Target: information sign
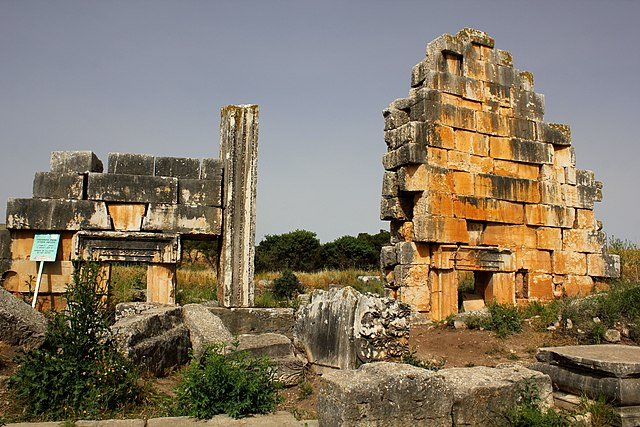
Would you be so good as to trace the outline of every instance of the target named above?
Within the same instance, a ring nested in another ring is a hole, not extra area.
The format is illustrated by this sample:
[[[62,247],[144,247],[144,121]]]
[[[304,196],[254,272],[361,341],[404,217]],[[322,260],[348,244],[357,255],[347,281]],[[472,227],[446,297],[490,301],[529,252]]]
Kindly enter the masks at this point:
[[[36,234],[32,248],[30,258],[31,261],[39,261],[52,262],[56,260],[57,253],[60,234]]]

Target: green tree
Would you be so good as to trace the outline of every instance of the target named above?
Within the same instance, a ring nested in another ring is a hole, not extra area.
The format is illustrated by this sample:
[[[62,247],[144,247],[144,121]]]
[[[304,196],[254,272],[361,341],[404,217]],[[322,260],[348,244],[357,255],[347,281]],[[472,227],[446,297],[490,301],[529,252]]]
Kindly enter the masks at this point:
[[[377,267],[379,256],[379,249],[377,252],[375,246],[364,239],[360,239],[352,236],[342,236],[334,241],[324,244],[322,250],[322,258],[324,262],[324,268],[331,268],[343,269],[354,268],[362,268],[364,269]]]
[[[255,259],[255,267],[256,271],[282,271],[286,270],[299,271],[313,271],[319,268],[321,248],[320,242],[315,233],[304,230],[294,230],[296,231],[278,235],[266,235],[256,248]]]

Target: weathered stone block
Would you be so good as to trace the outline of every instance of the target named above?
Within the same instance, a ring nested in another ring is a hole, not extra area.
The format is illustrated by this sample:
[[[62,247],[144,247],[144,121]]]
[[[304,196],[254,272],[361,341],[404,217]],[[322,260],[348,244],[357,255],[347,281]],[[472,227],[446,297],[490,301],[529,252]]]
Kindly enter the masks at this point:
[[[491,224],[487,224],[482,235],[481,244],[486,245],[492,245],[509,247],[536,248],[537,240],[536,229],[525,225],[513,225]]]
[[[587,254],[587,275],[595,277],[618,278],[620,275],[620,256],[611,254]]]
[[[524,140],[536,140],[536,136],[537,122],[529,120],[522,118],[514,117],[509,119],[510,128],[512,137]]]
[[[222,185],[221,181],[194,179],[178,179],[178,188],[179,192],[178,203],[193,206],[212,206],[221,207],[222,203]]]
[[[473,196],[475,193],[474,187],[475,183],[474,179],[475,175],[471,173],[460,171],[454,171],[452,174],[454,190],[455,194],[463,196]]]
[[[556,386],[561,390],[580,395],[586,395],[591,398],[597,399],[603,396],[617,405],[625,406],[640,405],[640,379],[631,373],[637,370],[638,352],[636,347],[613,344],[553,347],[538,350],[537,358],[541,361],[533,365],[533,368],[549,375]]]
[[[155,175],[163,177],[172,177],[190,179],[200,179],[200,160],[195,158],[160,157],[156,157],[155,162]]]
[[[454,215],[459,218],[481,221],[487,221],[514,224],[524,224],[524,209],[522,204],[501,200],[472,197],[458,196],[453,202],[453,207]]]
[[[45,334],[47,326],[47,321],[45,317],[26,303],[16,297],[0,285],[0,341],[13,346],[20,346],[26,349],[32,349],[40,347],[44,341]]]
[[[492,273],[488,283],[485,289],[484,296],[485,301],[494,301],[499,304],[515,304],[515,273],[507,272],[508,273],[500,272]]]
[[[434,147],[429,146],[431,147],[427,147],[427,164],[434,166],[442,167],[446,168],[449,164],[449,158],[448,153],[452,152],[449,150]]]
[[[380,262],[381,268],[387,268],[395,266],[398,263],[396,251],[396,246],[383,246],[381,249],[380,258]]]
[[[565,294],[570,297],[584,297],[591,294],[595,291],[595,284],[592,277],[583,275],[573,275],[569,274],[564,277],[563,282],[563,289]]]
[[[576,169],[576,184],[580,186],[585,186],[590,187],[595,186],[595,175],[593,171],[588,170]]]
[[[385,171],[383,176],[382,195],[384,197],[398,197],[398,189],[397,176],[396,172]]]
[[[179,233],[187,235],[220,235],[221,231],[222,212],[220,208],[205,206],[192,206],[165,204],[150,204],[142,226],[143,231],[161,231],[173,233]]]
[[[113,174],[147,175],[153,175],[155,166],[155,156],[144,154],[120,153],[108,153],[108,173]]]
[[[398,288],[397,294],[396,298],[400,301],[411,306],[415,311],[422,312],[429,312],[431,309],[431,292],[429,287],[425,284],[422,286],[402,286]]]
[[[554,250],[554,251],[562,249],[562,231],[560,228],[544,227],[540,227],[536,229],[537,241],[537,248],[544,250]]]
[[[443,378],[446,384],[453,389],[454,399],[452,414],[452,424],[456,426],[482,426],[501,425],[504,421],[505,410],[516,406],[521,402],[522,394],[527,387],[535,387],[539,394],[540,400],[537,404],[542,411],[553,407],[553,391],[551,379],[546,375],[536,371],[528,369],[521,365],[501,365],[496,368],[480,366],[468,368],[455,368],[443,369],[437,372],[437,376]]]
[[[362,365],[357,371],[344,370],[327,373],[322,376],[318,405],[318,415],[320,424],[330,426],[357,426],[409,425],[451,426],[451,412],[453,405],[453,392],[443,379],[433,372],[408,365],[380,362]]]
[[[557,166],[566,167],[575,167],[576,165],[575,152],[572,146],[555,146],[554,151],[553,164]]]
[[[99,232],[80,231],[74,235],[74,259],[94,259],[105,261],[150,262],[156,263],[175,264],[180,258],[179,236],[175,234],[159,233],[137,233],[133,234],[118,232]]]
[[[404,125],[403,125],[396,129],[389,130],[384,132],[385,141],[390,149],[396,149],[404,145],[409,143],[424,144],[426,140],[425,126],[423,122],[411,121]]]
[[[514,111],[514,116],[534,120],[542,120],[544,115],[544,95],[533,92],[521,90],[512,90],[512,103]]]
[[[469,243],[469,234],[467,230],[466,221],[462,219],[436,216],[432,215],[424,215],[413,219],[413,231],[415,240],[419,242],[463,243]]]
[[[221,160],[212,158],[202,158],[201,171],[200,178],[209,180],[220,181],[222,180],[223,170],[223,163]]]
[[[603,247],[606,242],[606,237],[604,233],[598,232],[592,229],[565,229],[563,232],[563,250],[569,251],[595,253],[601,253]]]
[[[550,143],[559,146],[567,146],[571,145],[571,130],[568,125],[562,124],[546,123],[541,121],[537,123],[537,136],[539,141]]]
[[[35,292],[36,280],[38,275],[39,263],[28,260],[12,260],[10,264],[9,271],[4,275],[3,287],[11,292],[29,294]],[[44,264],[39,293],[44,294],[53,293],[60,294],[64,293],[69,283],[71,283],[74,269],[72,261],[59,261],[55,262],[48,262]]]
[[[408,111],[398,109],[391,106],[383,110],[384,126],[384,130],[386,131],[397,128],[409,122],[409,115]]]
[[[92,151],[55,151],[51,153],[50,167],[50,171],[57,173],[74,173],[103,172],[103,164]]]
[[[142,221],[146,211],[146,204],[108,204],[107,208],[115,231],[141,231]]]
[[[33,198],[60,199],[82,199],[84,192],[85,175],[74,173],[36,172],[33,184]]]
[[[527,273],[527,283],[528,293],[527,298],[531,300],[551,301],[554,297],[554,288],[553,277],[551,274],[539,273]]]
[[[495,138],[490,138],[490,154],[493,158],[536,164],[553,164],[554,153],[552,145],[535,141],[516,138]]]
[[[185,326],[189,329],[189,333],[194,356],[199,359],[202,355],[206,346],[216,344],[231,345],[234,340],[233,336],[225,326],[220,318],[212,313],[207,307],[199,304],[186,304],[182,309],[184,322]]]
[[[557,206],[541,204],[527,204],[525,207],[525,212],[526,224],[531,225],[537,225],[551,227],[557,227],[568,228],[573,227],[575,216],[575,209],[568,207]]]
[[[178,182],[177,178],[167,177],[136,175],[112,174],[89,174],[87,186],[87,199],[92,200],[132,203],[177,203],[178,197]]]
[[[477,128],[478,132],[489,135],[504,137],[509,136],[510,130],[509,118],[499,114],[487,111],[477,112]]]
[[[390,151],[383,156],[383,165],[386,170],[393,170],[401,166],[405,165],[425,163],[427,159],[426,151],[426,147],[413,143],[409,143],[402,146],[395,150]]]
[[[137,315],[129,316],[122,318],[111,327],[115,340],[121,352],[138,364],[155,375],[162,376],[170,369],[183,364],[188,360],[188,353],[190,349],[189,331],[182,323],[182,309],[178,307],[157,306]]]
[[[559,274],[585,275],[587,272],[586,254],[572,251],[552,251],[552,259],[553,273]]]
[[[553,181],[543,181],[539,183],[540,193],[540,203],[547,205],[561,206],[565,206],[563,199],[563,190],[561,184]]]
[[[208,305],[207,308],[210,312],[219,317],[233,335],[251,334],[274,333],[282,334],[293,340],[293,332],[296,319],[294,310],[289,308],[231,308],[219,307]]]
[[[540,184],[538,181],[494,175],[477,175],[476,180],[476,188],[481,187],[481,193],[486,193],[486,188],[491,188],[491,197],[503,200],[528,203],[539,203],[541,197]],[[480,194],[477,190],[475,194]]]
[[[454,204],[455,202],[449,194],[443,193],[434,193],[426,191],[419,196],[416,196],[415,203],[413,209],[413,216],[427,214],[440,216],[453,217],[454,215]]]
[[[548,251],[533,249],[522,249],[516,252],[517,268],[533,272],[541,272],[545,273],[551,271],[551,253]]]
[[[401,197],[384,197],[381,199],[380,212],[380,220],[410,220],[412,217],[412,202],[411,198]]]
[[[78,230],[82,229],[101,230],[111,230],[111,223],[104,203],[86,200],[26,199],[18,199],[10,198],[7,203],[7,229],[57,230]]]
[[[406,192],[423,191],[428,190],[435,193],[453,193],[453,181],[451,172],[447,169],[430,165],[408,165],[398,169],[397,173],[398,189]]]

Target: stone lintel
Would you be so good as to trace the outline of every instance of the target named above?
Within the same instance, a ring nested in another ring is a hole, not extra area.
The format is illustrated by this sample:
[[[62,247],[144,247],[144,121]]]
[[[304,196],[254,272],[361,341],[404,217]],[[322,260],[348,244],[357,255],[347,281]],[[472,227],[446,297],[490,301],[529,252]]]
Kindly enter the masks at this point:
[[[97,232],[90,232],[80,231],[74,236],[73,245],[73,255],[75,259],[94,259],[102,261],[145,262],[171,264],[180,261],[180,239],[178,234],[159,233]]]

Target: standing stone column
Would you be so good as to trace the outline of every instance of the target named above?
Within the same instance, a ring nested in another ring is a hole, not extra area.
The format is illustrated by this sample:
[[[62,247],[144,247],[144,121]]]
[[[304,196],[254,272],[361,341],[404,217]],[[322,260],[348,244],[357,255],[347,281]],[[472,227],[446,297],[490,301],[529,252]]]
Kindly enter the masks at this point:
[[[221,110],[221,123],[220,127],[221,145],[220,159],[223,163],[223,210],[222,233],[220,240],[220,263],[218,271],[218,302],[224,307],[248,307],[253,305],[254,297],[255,214],[257,166],[258,119],[259,109],[258,105],[225,106]]]

